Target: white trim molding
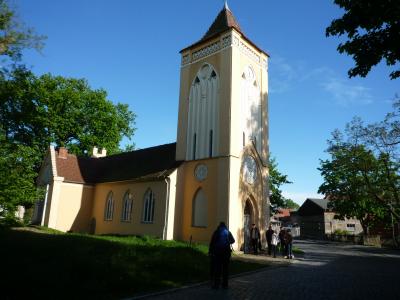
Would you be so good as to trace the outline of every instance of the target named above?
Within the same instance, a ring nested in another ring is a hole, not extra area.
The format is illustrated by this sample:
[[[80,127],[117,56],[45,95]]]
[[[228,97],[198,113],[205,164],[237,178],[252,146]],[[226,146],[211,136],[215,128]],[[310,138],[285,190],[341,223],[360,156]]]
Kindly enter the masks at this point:
[[[55,149],[53,145],[50,145],[50,149],[51,161],[52,171],[53,177],[57,177],[58,176],[57,173],[56,160],[56,156]]]
[[[204,58],[230,47],[236,47],[244,54],[251,59],[258,65],[267,69],[267,60],[262,58],[262,53],[257,50],[237,34],[232,29],[228,34],[222,35],[219,40],[210,42],[192,52],[190,49],[182,53],[181,62],[182,67],[196,62]]]

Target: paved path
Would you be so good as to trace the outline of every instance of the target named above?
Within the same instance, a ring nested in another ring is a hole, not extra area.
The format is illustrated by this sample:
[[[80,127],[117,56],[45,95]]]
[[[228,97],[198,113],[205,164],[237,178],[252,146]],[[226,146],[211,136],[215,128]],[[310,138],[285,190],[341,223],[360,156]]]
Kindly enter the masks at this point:
[[[261,271],[229,279],[229,290],[212,290],[209,286],[204,284],[156,296],[149,297],[146,299],[187,299],[191,300],[202,299],[271,299],[275,300],[294,299],[298,300],[329,299],[349,299],[354,300],[377,299],[381,300],[400,299],[400,251],[392,251],[368,247],[325,242],[307,241],[295,241],[295,245],[304,250],[306,254],[301,258],[297,258],[286,266],[279,265],[267,268]]]

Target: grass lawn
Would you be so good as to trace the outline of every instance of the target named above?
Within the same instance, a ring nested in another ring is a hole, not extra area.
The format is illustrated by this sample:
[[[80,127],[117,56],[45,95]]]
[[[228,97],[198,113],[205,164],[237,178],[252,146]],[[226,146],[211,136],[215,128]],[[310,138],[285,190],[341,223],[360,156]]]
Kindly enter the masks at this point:
[[[292,251],[294,254],[304,254],[304,251],[299,248],[295,246],[293,246]]]
[[[0,229],[0,282],[2,299],[19,299],[23,298],[34,299],[115,299],[136,295],[142,293],[180,286],[209,279],[209,260],[207,254],[208,248],[202,244],[191,247],[182,242],[157,240],[149,237],[132,237],[98,236],[70,233],[66,234],[42,228]],[[259,264],[237,261],[232,261],[230,271],[231,275],[253,270],[266,266]]]

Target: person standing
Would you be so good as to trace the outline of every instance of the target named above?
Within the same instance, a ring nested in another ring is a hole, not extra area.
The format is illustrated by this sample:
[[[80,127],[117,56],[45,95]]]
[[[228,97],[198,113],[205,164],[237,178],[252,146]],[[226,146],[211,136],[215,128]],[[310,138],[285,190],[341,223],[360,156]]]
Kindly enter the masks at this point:
[[[253,246],[253,252],[256,256],[258,253],[258,248],[260,236],[260,234],[259,230],[253,222],[252,227],[250,233],[252,248]]]
[[[275,232],[277,231],[273,231],[272,237],[271,240],[271,244],[272,250],[271,248],[273,255],[273,257],[276,258],[276,249],[279,241],[279,237],[277,233]]]
[[[271,246],[272,238],[274,231],[275,230],[273,230],[271,225],[269,225],[269,227],[267,231],[266,232],[266,237],[268,248],[268,255],[271,255],[271,249],[272,251],[271,247],[272,248]]]
[[[229,264],[230,259],[231,255],[231,244],[235,243],[235,240],[223,221],[222,221],[214,232],[211,239],[209,247],[209,255],[211,259],[211,272],[212,288],[217,289],[219,288],[220,282],[221,272],[222,274],[222,288],[228,288]]]
[[[282,256],[285,256],[286,251],[285,240],[285,229],[283,228],[281,228],[279,234],[278,238],[279,236],[280,251]]]
[[[286,246],[286,252],[287,258],[291,259],[293,258],[292,249],[293,238],[291,232],[289,228],[286,232],[285,238]]]

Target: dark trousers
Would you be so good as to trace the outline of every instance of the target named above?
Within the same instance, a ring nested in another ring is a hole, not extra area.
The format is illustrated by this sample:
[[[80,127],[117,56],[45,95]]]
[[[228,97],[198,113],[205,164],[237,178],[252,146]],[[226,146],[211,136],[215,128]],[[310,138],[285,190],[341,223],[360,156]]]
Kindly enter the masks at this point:
[[[212,286],[217,289],[220,285],[221,276],[222,274],[222,286],[224,287],[228,287],[229,265],[230,257],[230,253],[220,253],[211,256],[211,274]]]
[[[281,254],[283,256],[285,256],[286,247],[284,242],[281,240],[279,245]]]
[[[271,243],[271,251],[273,255],[274,259],[276,256],[276,250],[277,246],[276,245],[272,245]]]
[[[271,241],[272,240],[267,240],[268,248],[268,255],[271,255],[272,246]]]
[[[258,254],[258,239],[252,239],[251,241],[254,254]]]
[[[292,243],[288,243],[287,246],[287,254],[288,258],[292,258],[293,254],[292,256]]]

